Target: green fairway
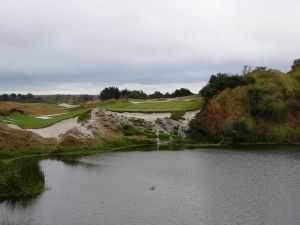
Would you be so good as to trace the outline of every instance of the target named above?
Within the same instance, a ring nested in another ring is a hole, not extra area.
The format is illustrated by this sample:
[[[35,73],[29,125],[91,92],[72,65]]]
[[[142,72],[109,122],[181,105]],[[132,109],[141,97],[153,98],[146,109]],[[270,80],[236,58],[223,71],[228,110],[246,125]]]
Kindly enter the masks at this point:
[[[149,112],[147,113],[154,112],[164,112],[185,111],[190,111],[199,109],[202,105],[203,101],[202,98],[193,96],[195,97],[189,97],[181,99],[168,101],[159,101],[147,102],[147,101],[140,103],[134,103],[127,101],[119,101],[115,103],[102,106],[101,107],[101,108],[113,111],[120,112]]]
[[[5,119],[17,125],[22,128],[27,129],[33,129],[44,128],[52,125],[63,120],[75,117],[80,115],[90,109],[78,109],[70,111],[64,114],[53,116],[49,119],[46,119],[36,118],[36,116],[27,115],[19,113],[13,113],[11,114],[7,117]]]

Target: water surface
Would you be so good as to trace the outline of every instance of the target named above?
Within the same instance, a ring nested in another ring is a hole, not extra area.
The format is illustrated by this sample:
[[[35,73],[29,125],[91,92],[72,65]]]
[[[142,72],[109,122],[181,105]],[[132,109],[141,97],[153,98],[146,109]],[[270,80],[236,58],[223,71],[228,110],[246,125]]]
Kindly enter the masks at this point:
[[[30,218],[32,224],[51,225],[77,225],[87,224],[94,225],[98,224],[113,225],[184,225],[253,225],[300,225],[300,151],[295,147],[279,147],[273,150],[261,149],[207,149],[176,151],[130,152],[106,153],[81,158],[77,161],[69,160],[64,162],[55,160],[44,160],[40,162],[45,174],[48,190],[35,199],[28,201],[6,202],[0,203],[0,209],[15,221],[24,220]]]

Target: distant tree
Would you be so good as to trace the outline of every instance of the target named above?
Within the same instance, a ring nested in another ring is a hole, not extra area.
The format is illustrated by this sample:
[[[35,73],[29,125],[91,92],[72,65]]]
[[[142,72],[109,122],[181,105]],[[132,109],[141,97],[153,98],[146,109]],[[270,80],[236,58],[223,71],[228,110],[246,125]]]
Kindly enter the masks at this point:
[[[126,89],[122,89],[124,90],[121,90],[120,95],[121,98],[127,98],[130,93],[130,90]]]
[[[163,98],[164,96],[161,92],[157,91],[153,92],[155,93],[149,95],[149,98],[153,98],[151,99],[158,98]]]
[[[296,69],[296,68],[300,67],[300,59],[296,59],[296,61],[295,59],[292,66],[292,70]]]
[[[34,102],[35,98],[33,94],[29,93],[27,95],[26,93],[25,100],[27,102]]]
[[[165,98],[171,98],[172,96],[173,95],[168,92],[167,91],[164,95]]]
[[[10,99],[11,101],[15,101],[17,96],[15,93],[11,93],[10,95]]]
[[[2,101],[9,101],[10,99],[9,95],[7,94],[3,94],[2,97]]]
[[[190,90],[185,88],[180,88],[182,89],[177,89],[173,92],[175,93],[172,93],[172,97],[180,97],[189,96],[193,94]]]
[[[104,100],[111,99],[119,99],[121,94],[120,93],[119,89],[116,87],[107,87],[102,90],[100,94],[100,98]]]
[[[127,96],[128,98],[137,99],[147,99],[148,97],[148,95],[144,92],[141,90],[132,90],[134,91],[130,91],[130,92]]]

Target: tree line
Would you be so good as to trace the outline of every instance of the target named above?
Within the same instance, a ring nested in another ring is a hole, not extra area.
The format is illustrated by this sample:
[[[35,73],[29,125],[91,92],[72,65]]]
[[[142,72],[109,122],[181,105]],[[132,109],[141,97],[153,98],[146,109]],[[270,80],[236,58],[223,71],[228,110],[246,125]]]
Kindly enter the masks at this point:
[[[104,100],[113,99],[127,98],[138,99],[143,99],[141,100],[147,99],[168,98],[180,97],[189,96],[193,94],[190,90],[185,88],[177,89],[172,93],[168,92],[164,94],[158,91],[156,91],[152,94],[148,94],[144,92],[141,90],[131,90],[125,89],[121,90],[120,91],[118,87],[105,87],[100,93],[99,97]]]

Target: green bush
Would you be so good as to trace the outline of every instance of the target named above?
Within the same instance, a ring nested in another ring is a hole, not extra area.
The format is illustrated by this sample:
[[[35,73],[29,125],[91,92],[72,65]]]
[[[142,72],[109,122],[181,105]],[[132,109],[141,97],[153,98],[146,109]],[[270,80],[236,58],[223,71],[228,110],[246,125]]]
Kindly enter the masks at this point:
[[[240,85],[247,85],[253,83],[255,83],[255,78],[253,77],[247,76],[231,75],[223,73],[219,73],[216,75],[212,75],[210,78],[209,82],[205,87],[200,90],[199,94],[207,100],[209,99],[219,92],[227,88],[234,88]]]
[[[282,143],[286,142],[289,132],[289,126],[285,124],[284,125],[280,125],[275,128],[274,131],[274,142],[278,143]]]
[[[276,99],[278,98],[271,96],[269,97],[257,104],[258,111],[260,114],[266,117],[269,117],[273,119],[280,119],[283,115],[285,112],[287,107],[285,103],[280,99]]]
[[[140,135],[144,133],[143,132],[139,130],[138,130],[131,125],[129,124],[123,124],[119,126],[119,130],[126,136]]]
[[[206,143],[215,142],[215,140],[214,136],[210,131],[206,123],[193,119],[189,124],[189,128],[187,132],[187,135],[189,139],[193,142],[202,142]]]
[[[251,138],[251,132],[250,128],[246,122],[244,121],[234,121],[231,125],[224,130],[223,129],[222,135],[225,139],[226,140],[230,139],[232,143],[238,143],[249,142]]]

